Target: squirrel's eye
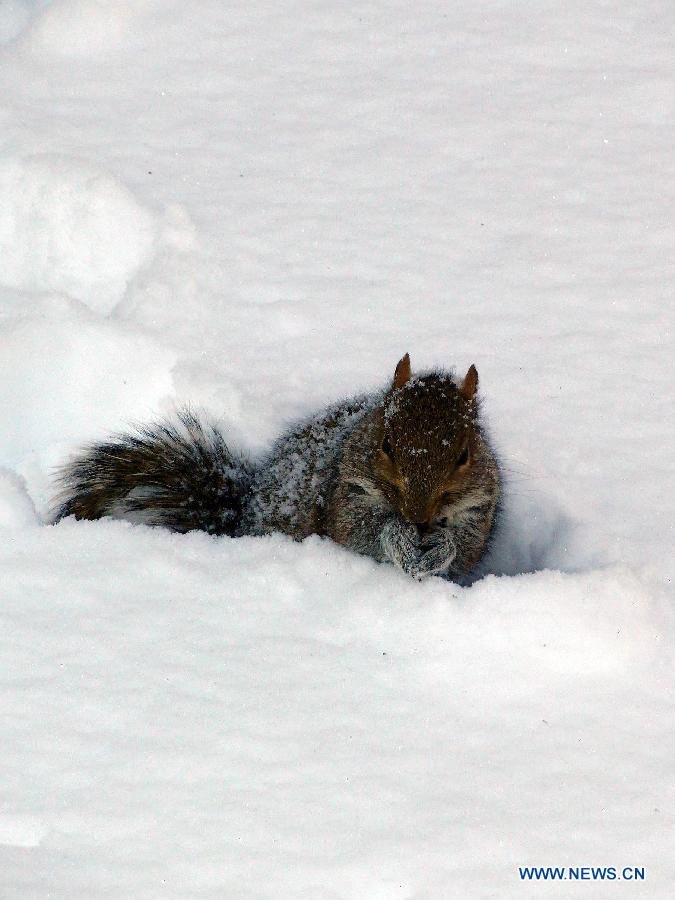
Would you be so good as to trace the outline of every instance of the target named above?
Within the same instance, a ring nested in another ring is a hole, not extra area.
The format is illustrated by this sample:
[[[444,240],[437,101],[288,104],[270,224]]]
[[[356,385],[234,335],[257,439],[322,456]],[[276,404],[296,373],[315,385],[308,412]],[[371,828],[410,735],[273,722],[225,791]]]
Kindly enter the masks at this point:
[[[468,462],[469,458],[469,450],[467,445],[463,450],[460,455],[457,459],[456,464],[457,467],[464,466]]]
[[[388,436],[385,435],[381,447],[382,450],[388,457],[393,458],[393,449],[389,440]]]

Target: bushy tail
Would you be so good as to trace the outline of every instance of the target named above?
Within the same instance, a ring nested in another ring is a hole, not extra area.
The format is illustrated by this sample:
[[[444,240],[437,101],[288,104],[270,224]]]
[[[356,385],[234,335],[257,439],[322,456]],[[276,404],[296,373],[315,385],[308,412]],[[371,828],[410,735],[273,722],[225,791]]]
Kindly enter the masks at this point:
[[[163,527],[179,532],[202,530],[212,534],[234,534],[239,522],[242,506],[250,487],[252,468],[244,458],[232,454],[218,429],[210,424],[203,424],[190,411],[184,410],[177,414],[177,421],[155,424],[139,428],[136,432],[117,436],[109,442],[91,445],[60,470],[61,495],[55,520],[71,515],[81,519],[96,519],[107,516]]]

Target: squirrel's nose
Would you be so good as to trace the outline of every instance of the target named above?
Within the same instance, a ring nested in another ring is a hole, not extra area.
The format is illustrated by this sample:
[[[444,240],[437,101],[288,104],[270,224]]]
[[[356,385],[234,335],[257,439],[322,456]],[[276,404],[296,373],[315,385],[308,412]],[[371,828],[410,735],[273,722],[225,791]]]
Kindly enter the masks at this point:
[[[416,528],[422,533],[426,530],[428,530],[430,525],[430,517],[425,510],[418,509],[416,510],[402,511],[402,516],[405,521]]]
[[[420,503],[402,510],[401,513],[404,520],[417,529],[421,536],[429,530],[432,517],[430,511],[427,507]]]

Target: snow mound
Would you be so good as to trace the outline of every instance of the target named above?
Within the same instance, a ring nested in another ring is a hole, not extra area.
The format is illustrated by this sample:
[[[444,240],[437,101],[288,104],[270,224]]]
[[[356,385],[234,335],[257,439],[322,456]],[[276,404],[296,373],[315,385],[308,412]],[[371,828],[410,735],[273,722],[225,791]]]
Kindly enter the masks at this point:
[[[50,468],[58,463],[80,443],[125,426],[130,420],[151,418],[173,392],[171,370],[175,360],[172,352],[119,323],[99,318],[81,304],[63,297],[37,298],[29,315],[8,317],[3,324],[3,335],[0,344],[0,406],[4,411],[7,425],[0,433],[0,464],[13,468],[26,477],[32,495],[48,493],[47,481]]]
[[[519,896],[516,890],[484,892],[485,879],[513,884],[516,864],[582,856],[588,846],[603,860],[616,853],[616,834],[607,821],[626,823],[628,853],[657,874],[650,884],[654,895],[665,825],[653,817],[669,756],[656,754],[666,724],[658,716],[664,686],[667,609],[627,567],[570,575],[548,572],[511,578],[488,578],[466,589],[433,578],[422,584],[315,537],[299,545],[279,535],[235,540],[173,533],[109,520],[82,523],[69,519],[0,545],[7,641],[4,668],[10,679],[3,753],[14,791],[4,812],[6,841],[43,848],[28,868],[24,858],[7,857],[7,884],[26,884],[22,896],[38,896],[41,884],[58,896],[88,896],[110,860],[109,896],[429,897]],[[262,888],[242,893],[238,887],[249,882]],[[630,826],[650,815],[650,828]],[[624,790],[627,777],[639,790]]]
[[[36,524],[38,520],[34,506],[28,495],[24,482],[14,473],[8,470],[0,468],[0,529],[19,529]]]
[[[20,290],[61,292],[80,300],[99,313],[108,314],[122,297],[131,278],[150,257],[154,247],[157,225],[154,215],[139,204],[129,190],[110,175],[88,164],[64,157],[46,156],[0,159],[0,257],[3,262],[0,271],[0,284]]]
[[[138,26],[138,20],[157,3],[152,0],[116,0],[115,4],[104,0],[56,0],[42,11],[32,24],[25,36],[24,47],[35,57],[49,58],[58,56],[76,58],[96,57],[127,45]]]

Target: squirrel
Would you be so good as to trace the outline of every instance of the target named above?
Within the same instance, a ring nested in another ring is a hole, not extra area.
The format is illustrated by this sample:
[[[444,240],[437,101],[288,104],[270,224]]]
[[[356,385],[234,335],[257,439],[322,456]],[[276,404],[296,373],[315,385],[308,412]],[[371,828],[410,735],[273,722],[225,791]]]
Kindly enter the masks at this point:
[[[460,582],[473,573],[491,542],[501,491],[500,469],[481,422],[476,366],[472,365],[460,383],[444,370],[413,375],[408,353],[397,364],[392,383],[383,390],[344,401],[292,427],[275,442],[268,454],[253,466],[243,455],[232,453],[216,426],[203,424],[189,410],[179,413],[178,422],[153,425],[103,443],[90,446],[61,470],[62,499],[54,521],[70,515],[86,520],[110,516],[185,532],[196,529],[234,537],[282,532],[299,541],[311,535],[322,535],[355,552],[394,565],[415,578],[437,575]]]

